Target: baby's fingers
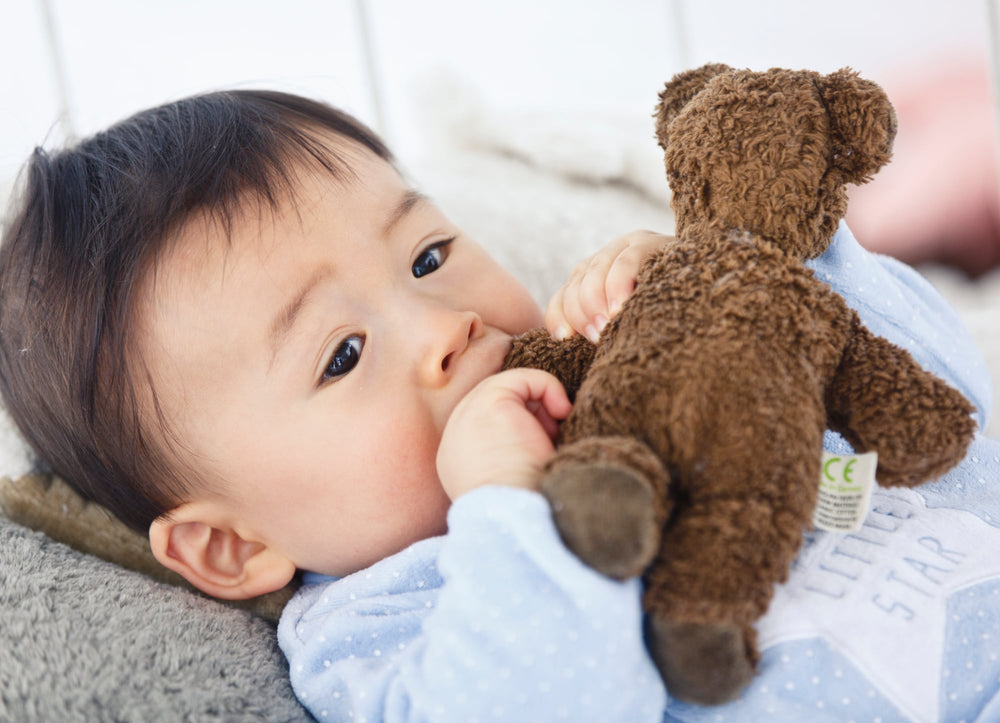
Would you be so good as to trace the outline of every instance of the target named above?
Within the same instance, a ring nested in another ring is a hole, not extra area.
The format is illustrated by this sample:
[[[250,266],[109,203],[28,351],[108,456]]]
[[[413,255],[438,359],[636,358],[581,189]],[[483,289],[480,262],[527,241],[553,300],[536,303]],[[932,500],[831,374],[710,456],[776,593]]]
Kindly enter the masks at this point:
[[[545,320],[546,326],[554,337],[562,339],[577,331],[595,342],[604,327],[634,290],[638,270],[645,259],[671,241],[672,237],[648,231],[633,231],[615,240],[573,270],[569,280],[553,297],[546,309]]]
[[[566,284],[557,291],[548,304],[545,315],[546,326],[555,338],[565,338],[574,333],[580,333],[595,341],[610,316],[605,289],[608,275],[619,249],[607,246],[599,253],[577,265]]]
[[[634,291],[637,273],[642,262],[651,252],[650,247],[637,245],[627,247],[613,260],[606,274],[603,291],[609,316],[616,315],[624,302]]]
[[[592,340],[596,339],[607,320],[607,304],[604,294],[604,274],[607,269],[587,269],[580,271],[576,271],[569,281],[557,293],[550,302],[546,310],[546,324],[552,334],[557,338],[565,338],[575,332],[583,334]]]

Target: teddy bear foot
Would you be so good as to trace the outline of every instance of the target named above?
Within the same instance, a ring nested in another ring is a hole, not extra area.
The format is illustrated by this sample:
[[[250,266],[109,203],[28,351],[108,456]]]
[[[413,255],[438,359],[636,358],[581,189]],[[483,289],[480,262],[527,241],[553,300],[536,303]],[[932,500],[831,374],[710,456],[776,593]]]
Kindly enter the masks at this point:
[[[596,464],[570,464],[553,469],[541,482],[541,492],[549,500],[555,524],[566,546],[586,564],[595,570],[612,578],[623,580],[641,574],[657,554],[661,537],[662,517],[657,511],[660,507],[650,483],[635,472],[624,467]]]
[[[677,699],[705,705],[718,705],[735,699],[752,679],[755,667],[741,628],[732,624],[685,623],[649,617],[646,624],[647,645],[670,694]]]

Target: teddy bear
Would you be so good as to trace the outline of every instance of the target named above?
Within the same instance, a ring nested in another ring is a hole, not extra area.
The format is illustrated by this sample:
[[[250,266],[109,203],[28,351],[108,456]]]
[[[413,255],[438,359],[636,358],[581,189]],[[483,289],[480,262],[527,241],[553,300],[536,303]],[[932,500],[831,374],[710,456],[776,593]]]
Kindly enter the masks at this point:
[[[863,183],[889,160],[896,129],[895,113],[882,88],[847,68],[831,74],[781,69],[755,72],[713,64],[676,75],[661,91],[655,120],[676,220],[676,238],[641,264],[633,293],[594,344],[578,334],[560,341],[537,329],[516,339],[504,366],[542,368],[559,378],[575,403],[540,482],[565,545],[593,569],[619,580],[642,574],[647,647],[671,694],[678,699],[714,705],[735,698],[752,678],[759,658],[753,623],[766,612],[776,584],[783,582],[808,530],[817,501],[824,430],[838,431],[858,452],[876,451],[878,484],[912,486],[938,477],[962,459],[975,431],[972,406],[959,392],[920,367],[908,352],[871,333],[842,298],[802,263],[826,250],[847,208],[847,183]]]

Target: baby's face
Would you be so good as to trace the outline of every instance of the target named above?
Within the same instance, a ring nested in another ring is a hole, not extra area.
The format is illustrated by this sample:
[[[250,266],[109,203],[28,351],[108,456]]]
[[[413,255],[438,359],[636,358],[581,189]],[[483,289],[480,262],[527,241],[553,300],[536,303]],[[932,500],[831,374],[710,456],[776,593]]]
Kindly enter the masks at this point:
[[[542,323],[541,311],[526,290],[427,200],[413,191],[388,163],[355,146],[340,142],[357,177],[342,183],[321,172],[303,172],[295,202],[286,201],[276,214],[254,214],[235,221],[229,245],[225,231],[213,223],[190,222],[145,283],[139,313],[141,345],[160,404],[185,460],[208,481],[207,490],[195,490],[230,509],[234,527],[245,538],[277,548],[301,568],[337,576],[353,572],[420,539],[443,533],[449,501],[439,484],[434,461],[442,430],[454,406],[478,382],[499,370],[512,336]]]

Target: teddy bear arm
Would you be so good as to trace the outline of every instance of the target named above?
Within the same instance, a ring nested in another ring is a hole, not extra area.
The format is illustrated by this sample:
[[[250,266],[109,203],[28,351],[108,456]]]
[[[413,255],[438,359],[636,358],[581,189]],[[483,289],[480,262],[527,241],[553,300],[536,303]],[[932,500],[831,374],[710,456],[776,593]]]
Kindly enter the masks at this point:
[[[827,389],[828,426],[843,435],[857,452],[876,451],[879,455],[877,477],[880,484],[912,486],[936,478],[961,461],[975,433],[974,408],[962,394],[920,366],[907,351],[868,331],[855,316],[853,332],[834,377]]]
[[[572,401],[593,360],[597,347],[583,336],[576,334],[564,340],[557,340],[550,336],[545,329],[539,328],[530,331],[514,339],[503,366],[504,370],[523,367],[540,369],[557,376]]]

